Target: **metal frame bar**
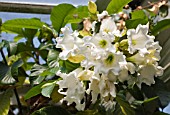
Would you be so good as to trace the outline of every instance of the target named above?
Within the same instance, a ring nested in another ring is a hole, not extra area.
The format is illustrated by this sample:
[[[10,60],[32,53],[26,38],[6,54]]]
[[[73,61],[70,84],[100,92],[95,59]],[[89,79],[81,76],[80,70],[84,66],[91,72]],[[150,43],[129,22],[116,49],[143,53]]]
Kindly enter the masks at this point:
[[[29,13],[44,14],[49,14],[51,13],[51,9],[58,4],[44,4],[32,3],[22,2],[24,3],[18,2],[0,2],[0,12],[10,12],[25,13]]]

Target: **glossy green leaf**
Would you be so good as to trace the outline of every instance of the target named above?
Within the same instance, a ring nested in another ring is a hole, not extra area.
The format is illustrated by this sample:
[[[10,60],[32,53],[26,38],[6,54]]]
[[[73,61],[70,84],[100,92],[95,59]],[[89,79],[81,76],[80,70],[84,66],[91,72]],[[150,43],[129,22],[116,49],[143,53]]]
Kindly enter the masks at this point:
[[[88,7],[86,6],[81,6],[77,7],[78,8],[71,10],[73,11],[70,11],[68,15],[65,17],[64,24],[69,23],[79,23],[85,18],[89,16],[88,9]]]
[[[134,20],[135,19],[143,19],[147,18],[145,12],[142,10],[135,10],[137,11],[133,11],[131,14],[131,15],[132,18],[130,18]]]
[[[168,91],[166,86],[164,82],[161,80],[157,78],[155,78],[155,84],[151,85],[153,86],[148,86],[144,84],[142,84],[142,91],[145,93],[146,97],[151,98],[158,96],[160,101],[160,105],[158,105],[162,108],[166,107],[169,103],[170,101],[170,92]],[[153,108],[153,105],[152,106]]]
[[[60,60],[59,63],[61,71],[64,72],[68,73],[74,70],[80,66],[80,64],[73,63],[67,60]]]
[[[44,82],[40,84],[36,86],[35,86],[28,91],[24,96],[25,101],[26,100],[41,93],[41,89],[42,91],[41,87],[46,83]]]
[[[128,3],[132,1],[133,0],[111,0],[111,1],[108,5],[106,10],[107,10],[109,14],[117,13],[122,11],[123,7],[128,4]]]
[[[37,19],[31,19],[21,18],[17,18],[19,19],[15,19],[9,20],[7,21],[2,24],[2,28],[6,28],[4,29],[8,31],[9,28],[9,32],[10,31],[11,31],[10,27],[19,28],[27,28],[34,29],[38,29],[42,28],[42,26],[46,23],[44,23]]]
[[[49,62],[53,60],[57,60],[59,55],[59,51],[55,50],[51,50],[48,52],[47,61]]]
[[[167,19],[160,21],[153,27],[151,31],[153,35],[156,35],[160,32],[169,28],[170,28],[170,19]]]
[[[11,69],[12,68],[2,63],[0,63],[0,69],[1,67],[0,72],[0,83],[5,84],[11,84],[15,83],[15,80],[12,76]]]
[[[15,61],[11,67],[11,73],[13,77],[17,77],[18,75],[18,68],[22,66],[23,64],[23,63],[22,59],[17,60],[16,63]]]
[[[36,111],[31,114],[32,115],[71,115],[68,111],[61,107],[57,106],[51,106],[42,108],[41,109]]]
[[[46,97],[49,97],[50,99],[51,93],[52,93],[54,88],[55,88],[56,84],[56,81],[52,81],[54,82],[44,84],[41,88],[42,88],[41,94]]]
[[[73,5],[69,4],[62,4],[55,6],[52,10],[50,20],[51,18],[52,25],[55,30],[59,33],[61,28],[66,25],[62,24],[64,23],[65,18],[71,10],[75,8]]]
[[[148,22],[148,20],[142,19],[137,19],[133,20],[126,20],[126,24],[125,22],[127,28],[129,29],[136,28],[139,24],[146,25]]]
[[[4,92],[5,93],[0,94],[0,114],[3,115],[8,115],[8,112],[10,108],[10,98],[12,95],[12,91],[8,89]]]
[[[135,111],[134,110],[130,105],[128,102],[128,101],[125,100],[125,97],[118,93],[116,97],[116,100],[120,106],[121,110],[122,110],[122,114],[123,113],[126,115],[135,115]]]
[[[23,33],[23,32],[22,28],[15,27],[11,26],[3,26],[1,27],[2,31],[6,32],[11,33],[22,35]]]
[[[125,22],[127,28],[130,29],[135,28],[140,24],[144,25],[148,23],[148,18],[143,10],[138,10],[131,13],[131,19],[130,20],[126,20],[126,24]]]

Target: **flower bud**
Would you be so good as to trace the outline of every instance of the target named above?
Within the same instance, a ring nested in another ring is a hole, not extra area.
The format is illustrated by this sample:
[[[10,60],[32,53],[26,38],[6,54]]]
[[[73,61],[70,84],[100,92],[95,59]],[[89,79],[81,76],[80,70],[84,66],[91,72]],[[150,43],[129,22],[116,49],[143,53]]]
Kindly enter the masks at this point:
[[[95,14],[97,12],[97,8],[96,4],[92,1],[89,1],[88,4],[88,9],[90,13]]]

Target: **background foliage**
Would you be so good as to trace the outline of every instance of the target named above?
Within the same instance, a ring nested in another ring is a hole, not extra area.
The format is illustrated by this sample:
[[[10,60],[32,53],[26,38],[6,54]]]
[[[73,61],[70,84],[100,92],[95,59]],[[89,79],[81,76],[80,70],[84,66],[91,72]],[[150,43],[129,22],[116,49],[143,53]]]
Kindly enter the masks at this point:
[[[164,19],[160,21],[153,22],[157,15],[165,17],[167,14],[167,4],[161,7],[158,14],[155,14],[146,10],[155,5],[151,5],[145,9],[135,10],[139,5],[146,4],[145,2],[139,0],[138,2],[130,0],[97,0],[96,3],[99,13],[106,9],[110,14],[117,13],[123,9],[125,5],[129,3],[133,10],[129,20],[126,20],[126,26],[128,29],[132,28],[136,28],[138,24],[146,24],[149,20],[151,24],[151,29],[150,33],[156,36],[156,40],[158,40],[163,48],[161,54],[162,59],[160,61],[161,66],[165,67],[164,75],[159,78],[156,78],[156,84],[149,86],[142,84],[142,89],[140,90],[137,86],[129,87],[128,92],[135,98],[135,102],[129,103],[124,94],[126,92],[120,84],[120,90],[116,98],[117,103],[115,111],[107,111],[97,103],[93,105],[88,105],[85,111],[78,112],[74,107],[76,105],[67,106],[66,103],[60,104],[59,101],[64,96],[58,93],[58,87],[56,83],[60,78],[55,74],[59,70],[68,73],[79,67],[81,65],[70,62],[69,60],[64,61],[59,59],[58,56],[61,50],[55,47],[56,43],[55,38],[61,35],[61,28],[68,24],[70,24],[73,30],[77,29],[81,31],[83,27],[82,20],[87,17],[96,18],[93,14],[88,11],[88,6],[80,6],[76,7],[70,4],[60,4],[54,7],[51,12],[51,18],[52,25],[49,25],[37,18],[27,19],[23,18],[10,20],[0,23],[1,26],[0,31],[10,34],[16,34],[12,41],[3,40],[0,44],[0,52],[3,59],[0,63],[0,106],[0,111],[1,115],[12,114],[14,109],[19,108],[19,115],[25,113],[35,115],[53,115],[68,114],[89,115],[93,114],[100,115],[104,114],[109,115],[113,114],[118,115],[126,114],[127,115],[149,115],[153,114],[158,115],[166,115],[166,113],[161,112],[159,108],[163,109],[170,103],[170,69],[168,65],[170,61],[169,57],[170,53],[169,47],[170,41],[170,36],[168,32],[170,27],[170,19]],[[17,105],[10,104],[10,98],[15,94],[17,101]],[[33,41],[34,39],[38,39],[40,45],[36,46]],[[24,95],[17,92],[21,89],[25,89]],[[26,42],[20,42],[20,38],[25,38]],[[146,95],[147,99],[143,100]]]

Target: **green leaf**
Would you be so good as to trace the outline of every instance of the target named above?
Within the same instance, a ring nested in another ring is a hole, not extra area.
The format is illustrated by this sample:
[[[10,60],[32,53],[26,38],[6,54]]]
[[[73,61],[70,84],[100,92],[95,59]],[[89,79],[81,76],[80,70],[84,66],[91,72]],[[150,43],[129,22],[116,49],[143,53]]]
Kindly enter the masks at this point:
[[[142,84],[142,88],[141,90],[145,93],[146,97],[150,98],[158,96],[159,98],[160,103],[159,101],[159,107],[163,108],[165,107],[169,104],[170,100],[170,93],[167,89],[167,88],[164,82],[161,80],[157,78],[155,78],[155,84],[151,85],[153,86],[148,86],[144,84]]]
[[[2,63],[0,63],[0,69],[1,67],[0,72],[0,83],[5,84],[11,84],[15,83],[15,80],[12,76],[11,71],[11,67],[8,66]]]
[[[80,67],[80,64],[69,62],[71,61],[65,60],[60,60],[59,63],[60,68],[62,72],[64,72],[68,73],[74,70],[79,67]]]
[[[8,115],[8,113],[10,106],[10,98],[12,95],[12,91],[9,89],[8,89],[2,94],[0,94],[0,114],[3,115]]]
[[[10,31],[11,31],[10,27],[19,28],[25,28],[34,29],[38,29],[42,28],[42,26],[46,23],[44,23],[37,19],[32,19],[34,18],[30,19],[22,18],[17,18],[19,19],[15,19],[9,20],[3,23],[2,26],[4,29],[8,31],[9,28],[9,32]]]
[[[135,115],[135,111],[134,110],[130,105],[125,99],[125,97],[118,93],[116,97],[116,100],[120,106],[120,107],[122,111],[125,115]]]
[[[22,28],[15,27],[11,26],[5,26],[5,25],[1,27],[2,31],[6,32],[11,33],[22,35],[23,31]]]
[[[133,0],[111,0],[111,2],[109,4],[106,9],[110,15],[111,14],[121,12],[124,6],[128,4],[128,3],[132,1]]]
[[[126,20],[126,24],[125,22],[127,28],[130,29],[135,28],[140,24],[144,25],[148,23],[148,18],[143,10],[139,10],[132,12],[131,15],[132,18],[130,20]]]
[[[32,40],[36,34],[37,33],[37,29],[29,29],[27,28],[23,30],[23,34],[25,38]]]
[[[42,88],[41,94],[46,97],[49,97],[50,98],[51,93],[52,93],[54,88],[56,85],[56,81],[52,81],[54,82],[44,84],[41,88]]]
[[[166,19],[164,20],[163,20],[159,22],[153,27],[151,31],[153,35],[156,35],[160,32],[169,28],[170,28],[170,19]]]
[[[15,54],[17,50],[17,43],[13,42],[9,42],[8,46],[9,44],[8,48],[7,46],[8,51],[9,55],[8,53],[9,56],[14,55],[15,55]]]
[[[133,20],[126,20],[126,24],[125,22],[127,28],[130,29],[135,28],[140,24],[145,25],[149,22],[147,20],[143,19],[137,19]]]
[[[32,115],[71,115],[68,111],[61,107],[57,106],[58,107],[52,106],[48,106],[50,107],[46,107],[39,109],[41,110],[38,110],[31,114]]]
[[[61,94],[58,92],[59,87],[55,86],[55,89],[54,87],[52,94],[51,92],[51,97],[53,102],[57,103],[65,96]]]
[[[36,64],[32,67],[30,76],[38,76],[46,70],[47,70],[47,67],[42,65],[40,65]]]
[[[47,57],[47,61],[49,62],[53,60],[57,60],[59,55],[59,51],[55,50],[50,50]]]
[[[79,23],[85,18],[89,16],[88,9],[88,7],[86,6],[81,6],[77,7],[76,9],[74,9],[68,13],[69,14],[65,17],[64,24],[69,23]]]
[[[143,19],[147,18],[145,12],[142,10],[137,10],[131,13],[132,18],[130,18],[134,20],[135,19]]]
[[[97,111],[99,110],[87,110],[78,112],[77,113],[76,115],[102,115]]]
[[[17,77],[18,75],[18,68],[22,66],[23,64],[23,63],[22,59],[17,60],[16,63],[15,61],[11,67],[11,73],[13,77]]]
[[[138,100],[144,100],[144,97],[141,91],[137,85],[134,85],[133,88],[129,88],[127,89],[134,98]]]
[[[108,5],[111,1],[112,0],[96,0],[96,2],[95,2],[97,6],[97,11],[102,12],[102,11],[106,10],[106,9]]]
[[[25,94],[24,99],[26,100],[41,93],[41,89],[42,91],[41,87],[46,83],[44,82],[40,84],[36,86],[35,86],[32,88]]]
[[[66,25],[62,24],[64,23],[64,20],[65,18],[71,10],[75,8],[73,5],[69,4],[62,4],[55,6],[52,10],[50,20],[51,18],[52,25],[55,30],[59,33],[61,28]]]

